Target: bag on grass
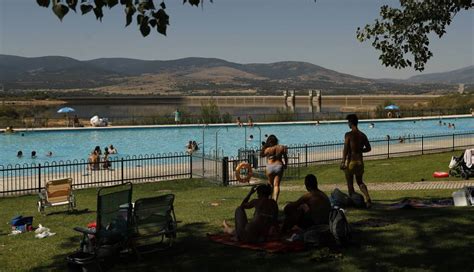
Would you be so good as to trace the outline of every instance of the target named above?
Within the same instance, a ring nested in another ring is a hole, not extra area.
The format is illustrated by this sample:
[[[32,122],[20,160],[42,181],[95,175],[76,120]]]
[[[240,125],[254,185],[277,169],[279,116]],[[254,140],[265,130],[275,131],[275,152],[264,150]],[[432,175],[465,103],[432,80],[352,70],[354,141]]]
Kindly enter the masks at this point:
[[[350,197],[351,201],[354,206],[354,207],[359,208],[366,208],[366,206],[365,201],[363,195],[362,195],[358,193],[354,192]]]
[[[333,191],[331,194],[331,200],[332,206],[342,207],[346,207],[350,205],[351,204],[351,200],[349,196],[341,191],[337,188],[333,190]]]
[[[330,211],[329,218],[329,229],[331,233],[334,237],[336,241],[339,245],[343,245],[348,243],[351,238],[351,228],[348,222],[343,209],[339,208],[334,208]]]

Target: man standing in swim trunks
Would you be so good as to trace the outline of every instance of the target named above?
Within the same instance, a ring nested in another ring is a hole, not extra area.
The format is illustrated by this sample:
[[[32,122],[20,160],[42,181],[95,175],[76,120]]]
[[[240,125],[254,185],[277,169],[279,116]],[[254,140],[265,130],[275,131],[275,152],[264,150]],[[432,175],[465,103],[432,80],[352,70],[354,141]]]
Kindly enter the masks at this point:
[[[351,131],[345,134],[343,154],[342,160],[340,168],[345,171],[345,175],[348,187],[348,191],[350,196],[355,192],[353,183],[354,181],[354,175],[361,192],[364,194],[367,207],[370,208],[372,203],[368,191],[367,187],[363,182],[364,165],[363,162],[363,153],[371,152],[371,147],[367,136],[358,129],[358,117],[354,114],[349,114],[346,118]]]

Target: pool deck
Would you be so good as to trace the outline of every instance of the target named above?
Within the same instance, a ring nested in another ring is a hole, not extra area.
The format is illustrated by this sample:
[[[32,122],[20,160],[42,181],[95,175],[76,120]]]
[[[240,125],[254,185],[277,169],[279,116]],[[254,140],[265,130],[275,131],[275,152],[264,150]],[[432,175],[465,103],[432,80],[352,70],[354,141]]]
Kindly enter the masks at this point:
[[[14,128],[15,132],[38,131],[66,131],[89,130],[125,129],[132,129],[155,128],[179,128],[212,127],[231,127],[238,126],[234,123],[220,123],[218,124],[200,124],[156,125],[127,126],[118,126],[96,127],[66,127],[44,128]],[[407,121],[415,121],[439,119],[464,118],[474,117],[472,114],[464,114],[462,115],[453,115],[413,117],[382,119],[360,119],[360,123],[378,122]],[[254,126],[289,125],[313,125],[317,124],[317,121],[291,121],[287,122],[258,122],[254,123]],[[334,120],[330,121],[319,121],[319,125],[325,124],[346,123],[346,120]],[[0,132],[5,132],[5,129],[0,129]]]
[[[375,183],[368,182],[367,185],[369,191],[396,191],[419,190],[443,190],[460,189],[466,186],[474,186],[474,181],[467,180],[465,181],[440,181],[406,182]],[[326,191],[331,191],[337,188],[341,189],[346,190],[346,185],[342,183],[340,184],[323,184],[319,186],[321,190]],[[306,188],[302,185],[295,185],[293,186],[281,186],[281,191],[298,191],[307,192]]]

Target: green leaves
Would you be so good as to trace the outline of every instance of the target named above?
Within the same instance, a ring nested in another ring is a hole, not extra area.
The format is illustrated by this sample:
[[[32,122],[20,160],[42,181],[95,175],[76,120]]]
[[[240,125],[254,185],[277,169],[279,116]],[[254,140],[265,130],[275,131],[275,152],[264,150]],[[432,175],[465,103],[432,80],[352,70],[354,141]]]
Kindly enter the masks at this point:
[[[135,14],[136,10],[136,9],[133,5],[129,5],[125,8],[126,18],[126,26],[130,25],[133,19],[133,15]]]
[[[69,9],[67,6],[60,2],[56,0],[55,0],[52,9],[55,15],[62,21],[63,17],[68,13]]]
[[[69,8],[73,10],[75,13],[76,11],[76,7],[78,3],[78,0],[67,0],[66,2]]]
[[[161,9],[156,13],[155,12],[154,16],[157,20],[158,24],[157,25],[157,31],[161,34],[166,36],[166,33],[167,27],[169,24],[169,17],[164,10],[165,9]]]
[[[50,0],[37,0],[37,4],[42,7],[49,7],[50,3]]]
[[[93,9],[95,15],[97,20],[102,21],[103,15],[102,7],[97,7]]]
[[[93,8],[93,6],[89,4],[85,3],[82,3],[80,6],[80,7],[82,14],[82,15],[86,14],[92,10]]]
[[[202,3],[201,0],[183,0],[183,4],[187,3],[188,1],[191,6],[197,6],[195,7],[199,6],[200,2],[201,3],[203,4],[204,0],[202,0]],[[211,3],[214,3],[212,2],[214,1],[210,0]]]
[[[380,8],[380,19],[376,19],[372,25],[366,25],[363,29],[357,28],[357,39],[362,42],[372,40],[372,46],[377,50],[381,51],[379,58],[384,65],[396,68],[403,68],[413,66],[415,70],[424,71],[424,66],[433,55],[428,47],[429,43],[429,34],[433,33],[441,38],[446,32],[446,28],[451,22],[454,15],[462,9],[468,9],[474,7],[474,3],[470,0],[448,0],[442,1],[420,0],[400,0],[401,8],[393,8],[385,5]],[[407,58],[406,54],[411,55],[411,59]]]
[[[110,8],[111,8],[118,4],[118,0],[107,0],[107,4],[109,7]]]
[[[140,30],[141,34],[145,37],[148,36],[151,30],[151,29],[148,24],[149,22],[149,18],[146,16],[138,15],[137,18],[138,23],[139,21],[140,26]]]
[[[200,2],[200,0],[188,0],[191,5],[193,5],[198,6]]]
[[[82,16],[92,11],[94,12],[96,19],[101,21],[104,16],[103,9],[105,6],[112,8],[120,4],[120,5],[124,6],[124,10],[126,19],[126,26],[128,26],[132,23],[134,15],[138,17],[136,18],[140,33],[145,37],[151,33],[151,29],[156,28],[157,32],[163,35],[167,35],[167,29],[169,25],[169,15],[165,12],[166,6],[165,2],[161,0],[159,6],[155,6],[155,0],[81,0],[79,6]],[[70,9],[76,11],[79,0],[53,0],[53,6],[52,8],[55,15],[61,20],[66,16]],[[197,6],[204,3],[204,0],[184,0],[183,3],[189,2],[191,6]],[[37,4],[42,7],[49,7],[51,0],[36,0]],[[212,4],[213,0],[209,0]]]

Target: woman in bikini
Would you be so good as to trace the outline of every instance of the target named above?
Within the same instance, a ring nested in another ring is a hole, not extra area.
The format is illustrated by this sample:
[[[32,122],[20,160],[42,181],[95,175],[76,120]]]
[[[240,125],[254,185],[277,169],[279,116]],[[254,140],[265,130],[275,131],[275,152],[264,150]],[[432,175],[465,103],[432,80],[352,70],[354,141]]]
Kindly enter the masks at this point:
[[[266,142],[262,147],[260,154],[261,157],[267,157],[267,169],[266,173],[268,178],[268,183],[273,187],[273,193],[272,198],[277,202],[279,196],[281,179],[283,175],[284,169],[286,169],[288,162],[288,155],[287,157],[288,149],[286,146],[280,145],[278,143],[278,138],[274,135],[269,135]]]
[[[235,212],[235,228],[230,225],[224,220],[223,222],[224,232],[235,235],[238,241],[252,243],[262,242],[266,240],[273,230],[278,231],[278,223],[277,219],[278,215],[278,207],[276,201],[270,198],[271,194],[271,187],[268,185],[260,185],[256,187],[254,185]],[[255,208],[254,217],[249,221],[246,214],[245,209],[250,209]],[[258,198],[250,201],[250,198],[256,191]]]

